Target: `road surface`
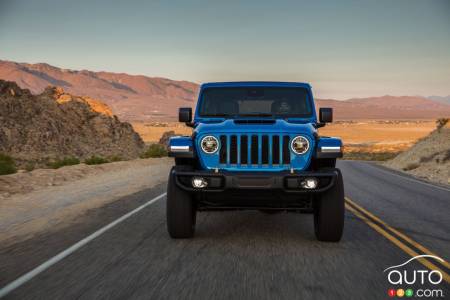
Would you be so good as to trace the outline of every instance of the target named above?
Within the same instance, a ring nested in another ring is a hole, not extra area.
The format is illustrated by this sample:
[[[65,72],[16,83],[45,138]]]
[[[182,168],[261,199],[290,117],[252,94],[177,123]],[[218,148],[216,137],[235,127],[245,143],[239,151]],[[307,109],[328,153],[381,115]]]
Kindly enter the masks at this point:
[[[345,232],[341,243],[320,243],[314,238],[312,214],[282,213],[270,215],[255,211],[211,212],[198,213],[196,238],[188,240],[172,240],[167,236],[165,220],[165,197],[160,197],[113,227],[103,232],[59,261],[13,289],[6,295],[6,299],[248,299],[387,299],[389,288],[411,288],[415,291],[437,289],[442,291],[444,298],[449,297],[448,276],[438,284],[393,285],[388,282],[386,268],[404,263],[416,254],[434,254],[448,262],[450,255],[450,189],[425,183],[369,163],[349,161],[341,161],[338,166],[343,170],[347,201]],[[55,233],[37,235],[30,239],[0,248],[0,287],[5,287],[16,279],[39,266],[92,233],[165,192],[165,183],[153,188],[141,191],[89,212],[68,228]],[[406,271],[439,269],[445,277],[449,273],[448,264],[431,258],[414,260],[404,267]]]

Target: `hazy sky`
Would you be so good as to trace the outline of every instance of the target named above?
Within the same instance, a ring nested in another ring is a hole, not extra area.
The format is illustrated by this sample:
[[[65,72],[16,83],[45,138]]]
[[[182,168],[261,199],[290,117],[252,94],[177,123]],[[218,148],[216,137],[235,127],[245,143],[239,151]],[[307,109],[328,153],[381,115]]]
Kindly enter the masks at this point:
[[[113,71],[201,82],[210,81],[263,80],[300,81],[311,82],[318,97],[347,98],[390,94],[397,95],[450,95],[450,0],[324,1],[256,1],[130,1],[0,0],[0,59],[34,63],[45,62],[63,68]]]

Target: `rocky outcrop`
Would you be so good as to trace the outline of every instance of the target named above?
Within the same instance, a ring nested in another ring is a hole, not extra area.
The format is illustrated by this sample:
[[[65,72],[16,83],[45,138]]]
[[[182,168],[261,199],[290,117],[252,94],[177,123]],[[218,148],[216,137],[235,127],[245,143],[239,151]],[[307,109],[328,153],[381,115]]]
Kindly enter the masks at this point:
[[[67,93],[60,87],[56,87],[49,89],[50,94],[53,93],[53,98],[60,104],[66,103],[71,101],[75,101],[85,103],[89,106],[92,111],[111,117],[113,116],[111,109],[104,103],[100,101],[84,96],[77,96],[75,97]]]
[[[32,95],[29,90],[19,88],[16,83],[0,80],[0,151],[13,157],[19,162],[35,161],[42,162],[67,156],[75,156],[82,159],[93,155],[110,156],[119,156],[125,159],[137,158],[145,146],[142,140],[129,123],[119,121],[112,113],[108,106],[92,98],[74,96],[64,92],[61,88],[51,87],[47,88],[40,95]]]
[[[169,141],[171,137],[176,136],[175,132],[173,131],[168,131],[164,132],[160,139],[158,143],[163,145],[167,147],[169,146]]]
[[[450,184],[450,126],[444,124],[442,127],[435,130],[426,137],[421,139],[409,149],[391,160],[385,163],[386,166],[409,173],[416,176],[421,177],[427,180],[437,182],[443,184]]]

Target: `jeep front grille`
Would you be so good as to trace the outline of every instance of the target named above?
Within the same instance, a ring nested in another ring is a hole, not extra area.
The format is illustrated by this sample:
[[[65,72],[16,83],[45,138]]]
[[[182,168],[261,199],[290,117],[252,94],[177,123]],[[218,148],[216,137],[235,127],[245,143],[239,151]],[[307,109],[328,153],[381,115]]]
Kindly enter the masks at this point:
[[[279,166],[290,165],[291,161],[289,145],[290,139],[289,135],[269,134],[230,134],[228,135],[220,135],[220,141],[221,147],[219,153],[219,161],[221,165],[240,167],[244,168],[249,167],[266,167],[274,165]]]

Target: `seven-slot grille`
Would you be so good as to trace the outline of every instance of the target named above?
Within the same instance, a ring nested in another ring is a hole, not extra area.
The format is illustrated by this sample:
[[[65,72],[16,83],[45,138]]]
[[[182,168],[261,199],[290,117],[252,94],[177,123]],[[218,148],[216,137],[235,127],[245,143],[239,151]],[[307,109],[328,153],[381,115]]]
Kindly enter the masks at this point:
[[[231,134],[227,135],[220,135],[220,140],[219,163],[223,165],[234,165],[238,167],[244,167],[256,166],[260,167],[276,165],[280,166],[285,165],[289,165],[291,161],[291,155],[289,147],[290,141],[289,135],[276,134],[272,135],[262,134]]]

